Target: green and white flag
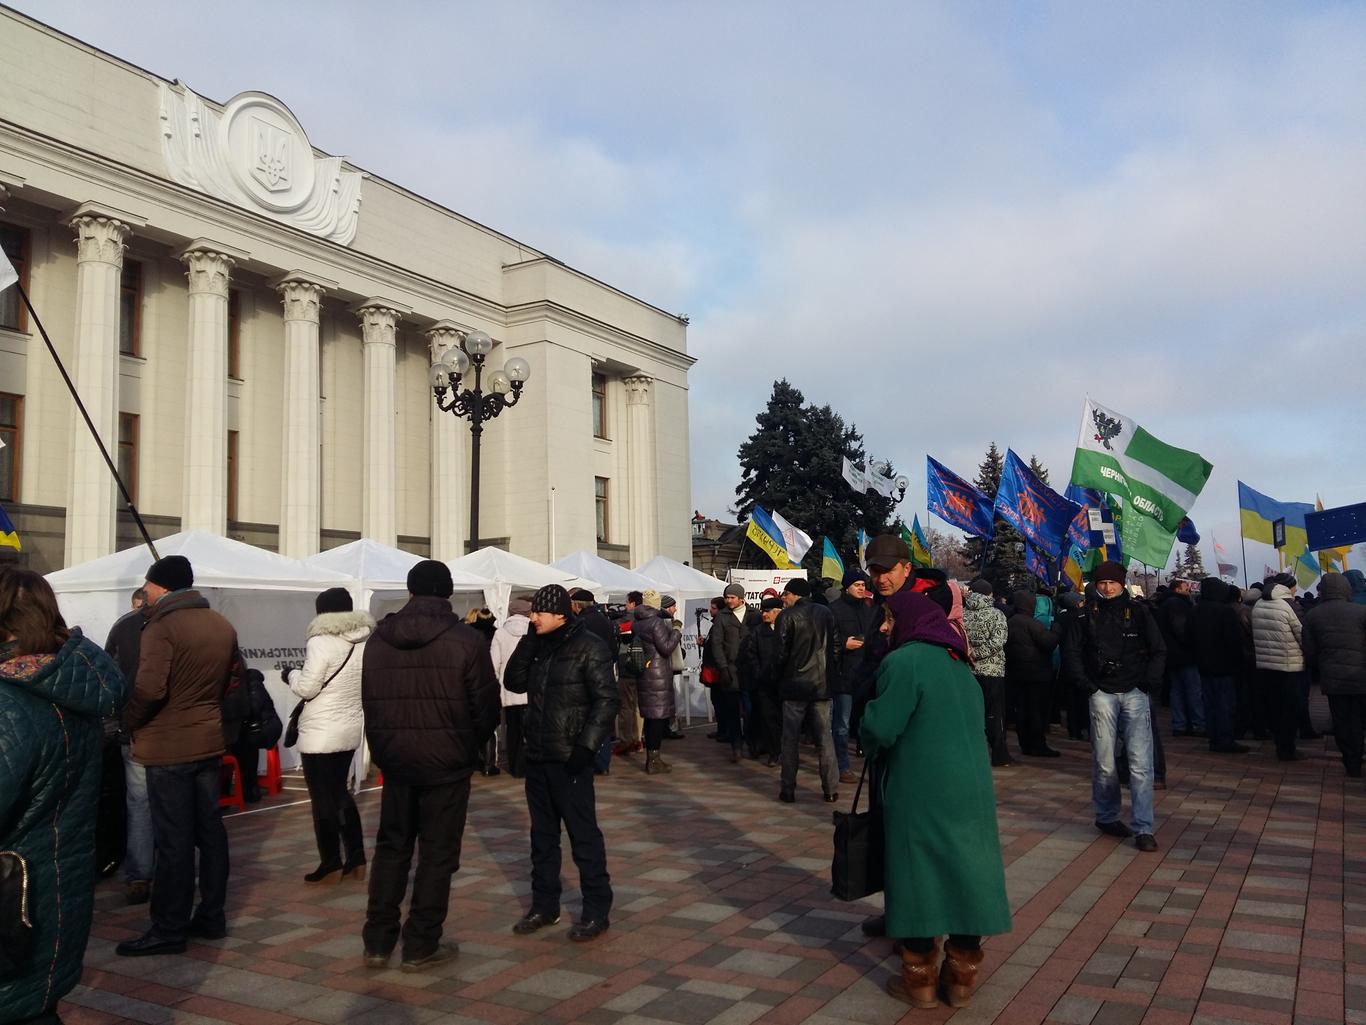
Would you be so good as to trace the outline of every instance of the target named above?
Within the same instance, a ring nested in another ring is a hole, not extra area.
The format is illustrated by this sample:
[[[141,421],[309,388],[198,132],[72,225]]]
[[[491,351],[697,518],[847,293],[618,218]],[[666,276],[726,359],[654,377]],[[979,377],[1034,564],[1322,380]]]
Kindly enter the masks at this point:
[[[1125,556],[1152,566],[1164,566],[1167,560],[1181,519],[1188,514],[1212,472],[1212,465],[1196,452],[1180,449],[1160,441],[1130,419],[1087,398],[1085,404],[1071,478],[1073,484],[1098,489],[1122,499],[1121,542]]]

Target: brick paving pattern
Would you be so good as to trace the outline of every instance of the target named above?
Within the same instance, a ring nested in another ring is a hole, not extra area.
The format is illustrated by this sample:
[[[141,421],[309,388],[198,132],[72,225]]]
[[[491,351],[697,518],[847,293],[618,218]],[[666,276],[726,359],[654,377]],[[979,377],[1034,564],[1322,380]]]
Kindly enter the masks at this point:
[[[1360,781],[1345,781],[1330,742],[1307,743],[1310,760],[1282,766],[1268,741],[1248,757],[1210,756],[1199,739],[1169,741],[1169,790],[1157,794],[1159,854],[1149,856],[1094,831],[1089,814],[1089,748],[1055,738],[1065,756],[995,772],[1014,932],[987,941],[983,984],[968,1009],[917,1011],[888,998],[881,987],[896,965],[888,940],[865,940],[857,927],[880,903],[842,904],[827,893],[831,821],[811,765],[804,765],[796,806],[776,803],[777,770],[728,763],[725,750],[694,727],[687,740],[667,745],[675,773],[647,778],[639,757],[614,759],[611,777],[599,780],[598,801],[616,895],[611,931],[593,944],[571,945],[563,935],[577,904],[576,877],[565,844],[566,900],[562,925],[523,939],[509,932],[528,894],[527,818],[518,780],[476,777],[461,870],[454,879],[447,938],[460,942],[459,958],[421,974],[363,968],[359,933],[366,897],[364,884],[308,888],[299,878],[316,864],[309,813],[298,791],[268,799],[262,811],[227,818],[233,861],[227,939],[192,943],[188,956],[126,959],[113,954],[114,944],[146,928],[146,907],[125,908],[118,879],[101,883],[83,982],[59,1008],[69,1024],[286,1025],[297,1022],[423,1025],[578,1023],[585,1025],[771,1025],[921,1022],[1098,1025],[1337,1025],[1366,1022],[1366,865]],[[378,793],[359,802],[370,836],[378,820]]]

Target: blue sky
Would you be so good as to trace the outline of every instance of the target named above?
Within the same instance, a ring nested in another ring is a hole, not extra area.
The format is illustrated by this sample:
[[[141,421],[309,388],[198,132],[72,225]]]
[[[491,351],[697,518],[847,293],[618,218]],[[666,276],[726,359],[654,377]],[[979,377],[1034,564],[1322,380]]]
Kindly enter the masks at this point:
[[[925,452],[970,476],[988,441],[1038,455],[1065,484],[1085,393],[1125,413],[1168,442],[1197,449],[1216,465],[1194,519],[1236,548],[1236,477],[1279,499],[1342,504],[1366,499],[1366,286],[1366,4],[801,3],[393,3],[377,12],[372,3],[96,4],[49,0],[17,6],[49,23],[217,99],[260,88],[288,102],[317,144],[673,311],[690,315],[694,505],[723,517],[739,475],[734,454],[780,372],[818,403],[832,403],[914,481],[905,511],[923,510]],[[1248,550],[1255,571],[1267,554]]]

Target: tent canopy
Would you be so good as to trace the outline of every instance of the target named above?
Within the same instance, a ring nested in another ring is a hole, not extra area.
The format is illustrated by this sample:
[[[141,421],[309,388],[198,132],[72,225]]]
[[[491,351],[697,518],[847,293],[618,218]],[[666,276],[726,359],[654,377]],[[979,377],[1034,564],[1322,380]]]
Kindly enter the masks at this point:
[[[304,559],[306,565],[344,574],[360,582],[362,586],[371,590],[405,590],[408,571],[424,559],[420,556],[367,538],[363,538]],[[459,572],[453,568],[452,575],[456,591],[482,591],[491,581],[487,578],[466,572]]]
[[[660,555],[634,570],[638,574],[650,578],[661,592],[673,594],[677,599],[706,599],[721,595],[726,585],[720,580],[666,556]]]
[[[532,591],[548,584],[557,583],[569,589],[581,586],[594,591],[599,586],[595,580],[581,578],[569,573],[493,547],[486,547],[446,563],[454,573],[471,574],[489,579],[492,583],[485,591],[488,607],[500,623],[506,618],[508,603],[514,590]]]
[[[558,569],[578,577],[597,581],[599,586],[595,595],[600,601],[610,598],[623,600],[627,593],[634,590],[643,591],[651,588],[663,590],[658,583],[650,578],[615,564],[586,549],[566,556],[551,564],[552,568]]]

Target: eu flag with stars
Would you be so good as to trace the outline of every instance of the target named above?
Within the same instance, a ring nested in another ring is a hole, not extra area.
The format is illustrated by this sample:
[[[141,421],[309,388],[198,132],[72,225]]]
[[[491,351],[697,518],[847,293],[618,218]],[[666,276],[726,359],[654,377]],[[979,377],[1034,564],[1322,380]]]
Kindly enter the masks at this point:
[[[927,456],[927,508],[945,521],[972,536],[990,537],[993,532],[992,504],[989,498],[979,490],[932,458]]]
[[[1069,527],[1079,512],[1078,506],[1057,493],[1039,479],[1013,450],[1008,449],[993,512],[999,515],[1025,538],[1043,551],[1049,557],[1056,558],[1060,552]]]

